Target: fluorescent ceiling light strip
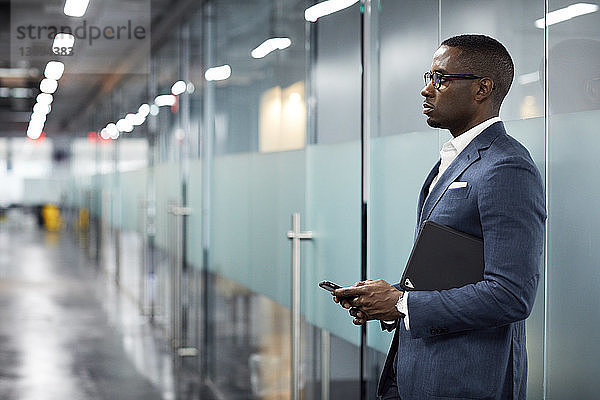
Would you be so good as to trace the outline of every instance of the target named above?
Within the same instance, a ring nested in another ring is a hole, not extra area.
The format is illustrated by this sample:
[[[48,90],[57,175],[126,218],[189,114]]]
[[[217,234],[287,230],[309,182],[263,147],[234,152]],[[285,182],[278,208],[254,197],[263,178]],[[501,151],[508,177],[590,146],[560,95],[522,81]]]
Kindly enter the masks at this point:
[[[33,112],[37,114],[43,114],[45,115],[51,112],[51,106],[47,104],[36,103],[33,108]]]
[[[137,113],[130,113],[126,115],[125,120],[127,120],[131,125],[136,126],[142,125],[145,121],[145,115],[144,115]]]
[[[100,135],[102,139],[106,140],[110,139],[111,136],[107,128],[105,127],[100,131]]]
[[[162,106],[172,106],[176,103],[176,99],[175,96],[169,94],[167,95],[160,95],[156,97],[154,102],[157,106],[161,107]]]
[[[53,97],[51,94],[45,93],[41,93],[36,97],[37,103],[50,105],[53,101]]]
[[[150,106],[147,104],[143,104],[139,107],[138,111],[138,115],[139,115],[145,118],[146,117],[149,115],[150,111]]]
[[[315,22],[319,18],[331,14],[349,7],[358,2],[358,0],[328,0],[310,7],[305,10],[305,21]]]
[[[38,113],[36,113],[35,111],[31,114],[30,121],[40,121],[43,123],[45,122],[47,118],[46,114]]]
[[[40,130],[29,130],[28,128],[27,135],[30,139],[35,140],[39,139],[41,137],[42,131]]]
[[[40,90],[44,93],[52,94],[57,90],[58,84],[56,80],[46,78],[41,81],[40,86]]]
[[[28,129],[28,135],[30,131],[31,132],[39,134],[43,131],[44,125],[44,121],[43,121],[36,119],[37,120],[32,120],[29,122]]]
[[[44,73],[45,77],[51,79],[58,80],[62,77],[65,67],[63,63],[59,61],[49,61],[46,66]]]
[[[55,47],[62,48],[71,48],[74,46],[75,38],[72,34],[64,33],[59,33],[55,36],[52,47],[55,48]]]
[[[171,93],[174,95],[178,95],[182,94],[186,91],[187,85],[185,81],[181,80],[174,83],[171,88]]]
[[[224,65],[222,66],[209,68],[205,73],[205,79],[208,81],[219,81],[228,79],[231,75],[231,67],[228,65]]]
[[[64,10],[65,15],[73,17],[82,17],[85,13],[89,4],[89,0],[66,0],[63,12]]]
[[[117,124],[111,123],[109,123],[101,132],[101,136],[106,139],[117,139],[119,136],[119,130],[116,125]],[[107,136],[106,138],[102,135],[102,131],[104,131]]]
[[[119,120],[116,124],[116,126],[119,132],[123,132],[128,133],[132,131],[133,129],[133,125],[131,122],[124,118]]]
[[[583,3],[576,3],[564,8],[557,10],[551,12],[547,14],[547,24],[548,26],[556,24],[560,22],[566,21],[579,16],[591,13],[596,12],[600,9],[600,6],[595,4]],[[543,30],[545,21],[543,17],[535,21],[535,26]]]
[[[270,53],[276,50],[283,50],[291,45],[291,39],[284,37],[282,38],[271,38],[266,40],[260,45],[251,51],[251,56],[256,59],[264,57]]]

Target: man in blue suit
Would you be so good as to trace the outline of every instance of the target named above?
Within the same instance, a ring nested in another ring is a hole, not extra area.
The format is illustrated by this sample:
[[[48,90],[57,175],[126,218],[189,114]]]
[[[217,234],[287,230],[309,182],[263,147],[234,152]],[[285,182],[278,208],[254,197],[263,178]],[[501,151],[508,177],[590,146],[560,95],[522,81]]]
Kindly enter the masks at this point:
[[[422,90],[424,111],[430,126],[449,130],[454,138],[442,146],[440,159],[429,174],[420,193],[417,216],[417,230],[425,220],[431,220],[481,238],[484,244],[484,277],[480,282],[449,290],[402,292],[399,285],[393,286],[382,280],[360,282],[353,286],[334,291],[334,300],[350,311],[356,325],[379,319],[383,327],[395,333],[377,391],[381,399],[526,399],[527,358],[525,344],[525,320],[531,312],[539,280],[544,241],[545,199],[542,179],[527,150],[506,132],[498,116],[501,104],[509,89],[514,75],[513,61],[504,46],[492,38],[481,35],[462,35],[445,40],[434,55],[431,70],[425,74],[425,86]]]

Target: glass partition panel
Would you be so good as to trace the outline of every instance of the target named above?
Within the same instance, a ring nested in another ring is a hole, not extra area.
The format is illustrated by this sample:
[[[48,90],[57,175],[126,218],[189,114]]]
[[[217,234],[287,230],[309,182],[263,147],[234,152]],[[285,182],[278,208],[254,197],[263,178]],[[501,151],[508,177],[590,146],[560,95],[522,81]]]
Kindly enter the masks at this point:
[[[500,116],[504,122],[508,134],[514,137],[527,147],[543,177],[545,170],[545,133],[543,120],[544,112],[544,88],[542,82],[544,59],[544,31],[535,27],[534,21],[544,15],[544,1],[535,1],[525,2],[514,0],[500,2],[490,1],[480,1],[475,8],[472,2],[466,1],[441,1],[441,40],[458,34],[471,33],[485,34],[498,40],[508,49],[515,66],[515,76],[510,90],[502,105]],[[543,399],[544,331],[544,289],[542,273],[535,303],[531,315],[527,321],[528,378],[527,399]],[[539,269],[543,272],[544,268],[541,264]]]
[[[544,91],[542,83],[544,60],[544,31],[536,28],[533,23],[544,11],[543,1],[531,2],[509,1],[505,2],[481,1],[475,7],[472,1],[379,2],[380,80],[380,111],[378,115],[380,128],[371,142],[371,195],[370,248],[371,260],[370,279],[383,278],[395,283],[402,273],[412,246],[419,190],[429,171],[438,159],[440,146],[452,137],[445,131],[436,132],[427,127],[422,111],[422,74],[429,69],[433,54],[442,40],[455,35],[469,33],[486,34],[497,39],[507,47],[515,64],[515,77],[512,88],[504,102],[500,116],[505,122],[508,132],[528,148],[543,176],[545,168]],[[534,310],[527,324],[529,355],[529,383],[528,398],[543,398],[544,292],[541,284]],[[381,332],[375,324],[369,331],[369,344],[375,352],[373,363],[381,363],[392,336]]]
[[[427,126],[422,110],[423,98],[420,94],[423,84],[423,74],[430,69],[432,56],[438,46],[438,0],[413,2],[381,1],[378,8],[373,8],[379,23],[378,40],[380,44],[379,65],[372,67],[380,69],[379,113],[371,117],[378,119],[379,129],[375,129],[371,140],[370,157],[371,161],[370,182],[370,268],[368,272],[369,279],[383,279],[393,284],[399,282],[412,246],[416,221],[418,194],[425,178],[439,157],[440,132]],[[387,332],[382,332],[378,323],[370,322],[368,334],[368,344],[371,349],[368,370],[370,374],[369,396],[374,397],[378,378],[393,335]]]
[[[220,390],[232,395],[238,391],[259,398],[289,398],[292,373],[291,346],[293,339],[300,339],[299,389],[307,399],[320,395],[322,329],[333,332],[330,343],[332,349],[343,350],[343,356],[332,356],[330,376],[334,398],[357,398],[359,379],[359,329],[353,326],[347,312],[336,307],[329,295],[316,285],[320,280],[330,279],[349,284],[360,278],[360,146],[357,140],[360,136],[360,14],[358,5],[326,17],[313,24],[304,21],[304,12],[313,2],[300,0],[242,2],[235,0],[213,2],[207,9],[209,43],[207,68],[228,65],[231,69],[231,77],[209,87],[202,102],[214,102],[214,114],[203,116],[209,120],[207,134],[215,140],[210,182],[203,183],[203,190],[210,189],[210,260],[206,277],[211,294],[206,323],[208,374]],[[302,229],[315,232],[312,241],[302,241],[300,295],[302,327],[301,336],[291,336],[292,248],[288,235],[292,213],[300,213]],[[259,57],[254,50],[270,38],[289,38],[290,45]],[[203,196],[191,185],[190,201],[198,204]],[[201,176],[201,164],[191,163],[190,177]],[[201,252],[190,250],[192,263],[200,263]],[[202,224],[200,219],[190,219],[190,224]],[[234,327],[233,332],[227,326],[228,319]],[[202,229],[190,225],[190,232]],[[310,58],[310,69],[305,63]]]
[[[560,0],[550,0],[549,11],[563,13],[569,8],[571,18],[548,25],[548,71],[547,82],[549,93],[548,141],[549,197],[548,313],[547,329],[547,399],[571,398],[586,399],[596,398],[600,389],[600,345],[598,299],[600,295],[600,271],[598,267],[600,252],[597,242],[600,234],[597,211],[600,206],[600,191],[597,184],[599,176],[596,161],[598,157],[600,112],[600,4],[596,1],[578,4]]]

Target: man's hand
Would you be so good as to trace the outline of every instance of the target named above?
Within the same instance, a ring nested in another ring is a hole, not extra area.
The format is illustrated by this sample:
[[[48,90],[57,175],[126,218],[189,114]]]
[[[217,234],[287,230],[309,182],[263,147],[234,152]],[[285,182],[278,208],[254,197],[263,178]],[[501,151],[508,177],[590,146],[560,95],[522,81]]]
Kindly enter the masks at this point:
[[[396,308],[396,304],[402,292],[383,280],[378,280],[374,281],[368,280],[367,281],[357,282],[354,286],[338,289],[332,292],[334,301],[349,310],[350,315],[354,317],[353,323],[360,326],[370,320],[394,320],[400,317],[400,314]]]

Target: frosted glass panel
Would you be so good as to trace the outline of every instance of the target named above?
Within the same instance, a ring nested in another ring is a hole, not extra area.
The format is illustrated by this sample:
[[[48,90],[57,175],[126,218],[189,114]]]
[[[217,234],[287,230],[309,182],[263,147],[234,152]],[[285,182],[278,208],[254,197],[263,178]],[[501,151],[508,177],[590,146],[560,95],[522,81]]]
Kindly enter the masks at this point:
[[[544,288],[542,282],[544,282],[544,266],[540,264],[540,270],[541,274],[536,299],[532,311],[526,322],[526,333],[528,357],[528,388],[527,397],[530,399],[543,399],[544,349],[544,331],[545,327],[544,318]],[[545,137],[544,118],[534,118],[528,119],[504,122],[508,134],[520,141],[529,151],[534,161],[542,176],[545,176]]]
[[[169,203],[180,201],[181,197],[181,184],[179,166],[176,162],[172,162],[154,166],[155,179],[156,201],[156,245],[164,250],[168,250],[169,241],[168,234],[168,217],[169,219],[168,209]]]
[[[305,170],[305,151],[291,151],[271,154],[243,153],[216,157],[214,162],[212,232],[212,258],[210,264],[213,272],[226,277],[254,291],[265,295],[286,307],[290,307],[291,263],[291,246],[286,235],[291,228],[291,214],[298,211],[304,216]]]
[[[141,170],[125,172],[120,173],[121,199],[121,229],[128,231],[138,231],[139,227],[138,224],[139,210],[145,200],[146,196],[147,170],[142,168]]]
[[[423,182],[439,157],[438,134],[436,130],[431,130],[377,138],[372,141],[371,212],[371,269],[368,274],[371,279],[383,279],[393,284],[399,282],[413,244],[418,196]],[[392,336],[388,333],[381,332],[380,327],[373,322],[368,337],[369,345],[382,352],[387,352]]]
[[[600,12],[596,11],[548,27],[548,80],[550,115],[548,119],[549,217],[548,291],[547,372],[547,399],[596,399],[600,390],[600,335],[597,330],[600,325],[600,312],[598,307],[600,296],[600,250],[598,243],[600,228],[598,213],[600,198],[598,163],[600,108]],[[549,11],[563,9],[573,3],[563,0],[550,0]],[[598,5],[598,1],[586,2]]]
[[[586,399],[596,398],[600,388],[600,336],[597,331],[600,324],[599,298],[600,286],[600,270],[597,265],[600,258],[600,248],[597,243],[600,235],[599,221],[597,211],[600,207],[600,187],[596,184],[600,179],[597,163],[599,141],[598,137],[599,111],[557,115],[550,118],[549,187],[549,239],[550,249],[548,271],[550,277],[548,291],[549,328],[548,333],[548,355],[549,399],[569,398]]]
[[[334,145],[309,146],[307,150],[307,208],[306,229],[313,231],[314,239],[305,245],[306,262],[303,272],[303,285],[302,289],[303,311],[308,321],[317,326],[324,328],[356,345],[360,345],[360,329],[353,324],[348,312],[332,302],[331,296],[316,284],[322,280],[329,280],[346,286],[360,280],[361,240],[361,204],[360,181],[361,177],[360,154],[360,142],[353,141]]]

